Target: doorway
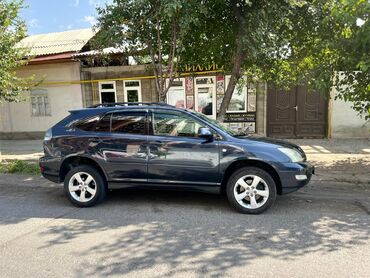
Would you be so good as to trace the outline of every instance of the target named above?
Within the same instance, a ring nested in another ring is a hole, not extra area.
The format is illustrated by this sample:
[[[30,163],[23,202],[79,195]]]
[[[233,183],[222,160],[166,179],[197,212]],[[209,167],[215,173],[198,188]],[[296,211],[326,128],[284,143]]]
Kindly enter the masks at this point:
[[[215,77],[205,77],[195,77],[195,111],[202,113],[211,118],[216,119],[216,88]]]
[[[327,99],[323,93],[315,92],[309,92],[306,86],[297,86],[288,91],[280,90],[272,86],[268,86],[267,97],[267,136],[279,138],[323,138],[327,137],[327,113],[328,103]]]

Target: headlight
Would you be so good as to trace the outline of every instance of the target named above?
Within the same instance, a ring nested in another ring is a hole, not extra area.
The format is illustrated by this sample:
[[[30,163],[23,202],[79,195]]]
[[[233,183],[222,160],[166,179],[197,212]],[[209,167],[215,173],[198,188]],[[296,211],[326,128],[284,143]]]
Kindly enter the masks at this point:
[[[300,153],[296,150],[291,148],[278,148],[278,150],[285,154],[285,155],[289,157],[292,162],[300,162],[304,161],[304,159]]]

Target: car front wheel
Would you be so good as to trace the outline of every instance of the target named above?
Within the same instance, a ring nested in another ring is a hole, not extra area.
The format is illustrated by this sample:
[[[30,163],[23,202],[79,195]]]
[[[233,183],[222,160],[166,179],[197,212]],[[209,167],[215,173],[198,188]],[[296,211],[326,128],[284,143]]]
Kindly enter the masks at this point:
[[[105,198],[106,194],[106,183],[100,172],[95,168],[91,166],[87,165],[82,165],[74,168],[69,171],[65,177],[64,186],[67,196],[72,203],[80,207],[89,207],[94,205],[100,202]]]
[[[252,214],[257,214],[261,213],[270,207],[274,202],[276,198],[276,186],[272,177],[263,169],[252,167],[244,167],[234,172],[231,176],[227,184],[227,190],[226,190],[228,199],[231,205],[239,211],[243,213]]]

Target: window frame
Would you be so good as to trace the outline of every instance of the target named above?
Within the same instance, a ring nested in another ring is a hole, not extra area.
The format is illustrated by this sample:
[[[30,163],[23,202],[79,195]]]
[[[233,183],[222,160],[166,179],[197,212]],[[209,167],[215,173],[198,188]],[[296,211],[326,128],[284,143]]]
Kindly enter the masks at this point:
[[[192,119],[196,122],[205,127],[209,128],[214,134],[215,140],[218,140],[223,137],[211,126],[191,114],[178,111],[170,110],[172,111],[161,109],[151,109],[148,114],[148,136],[152,136],[163,137],[171,138],[192,139],[196,139],[201,141],[205,141],[204,140],[203,138],[195,137],[182,136],[162,135],[158,135],[154,134],[154,115],[155,113],[160,114],[167,114],[178,115],[188,117]]]
[[[100,82],[98,83],[99,91],[99,100],[101,104],[102,102],[102,93],[106,92],[110,92],[114,91],[115,101],[116,103],[117,101],[117,94],[116,81],[103,81],[105,82]],[[102,86],[104,84],[111,84],[113,85],[113,89],[103,89]]]
[[[245,84],[245,86],[243,86],[243,91],[245,95],[245,109],[243,110],[226,110],[226,113],[244,113],[248,112],[248,88]],[[230,82],[231,76],[232,75],[226,75],[225,78],[225,89],[227,88]],[[234,89],[234,91],[235,91],[237,84]],[[232,99],[231,97],[230,101],[230,103]],[[233,93],[234,95],[234,92]]]
[[[123,83],[124,98],[124,102],[128,102],[128,90],[133,89],[138,91],[138,102],[142,102],[142,97],[141,84],[141,80],[124,80]],[[137,86],[128,86],[125,84],[130,82],[137,82],[140,84]]]

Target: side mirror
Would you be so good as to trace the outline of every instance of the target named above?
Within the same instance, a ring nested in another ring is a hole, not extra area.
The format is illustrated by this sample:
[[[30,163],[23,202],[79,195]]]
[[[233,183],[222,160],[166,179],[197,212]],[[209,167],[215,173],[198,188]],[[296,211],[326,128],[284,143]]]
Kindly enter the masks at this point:
[[[207,140],[208,141],[212,141],[214,137],[213,134],[209,128],[205,127],[200,127],[198,131],[198,136],[199,138],[203,138]]]

